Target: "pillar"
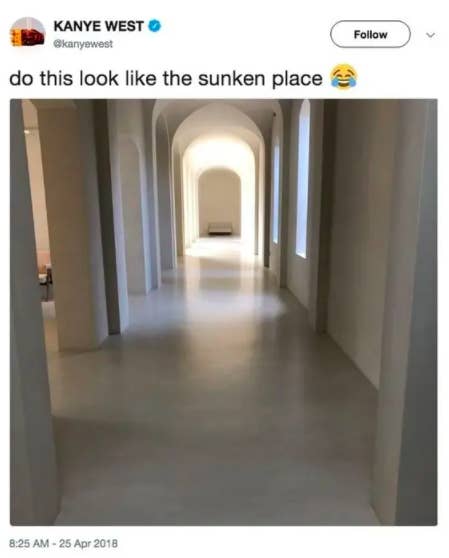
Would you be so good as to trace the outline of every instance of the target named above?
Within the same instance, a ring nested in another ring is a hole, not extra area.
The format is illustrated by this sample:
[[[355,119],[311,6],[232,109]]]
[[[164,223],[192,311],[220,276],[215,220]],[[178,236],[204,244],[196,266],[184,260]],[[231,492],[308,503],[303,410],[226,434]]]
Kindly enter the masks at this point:
[[[40,294],[37,278],[37,263],[30,189],[24,135],[24,128],[20,101],[11,101],[11,139],[10,143],[11,157],[10,171],[11,185],[11,379],[11,524],[16,525],[52,525],[59,511],[59,491],[50,404],[50,399]]]
[[[165,120],[161,115],[156,124],[155,133],[156,147],[155,145],[156,162],[154,175],[158,193],[159,229],[160,247],[161,267],[163,270],[175,268],[176,263],[176,246],[174,216],[174,199],[170,177],[170,146],[167,127]]]
[[[175,199],[176,237],[177,256],[182,257],[184,254],[183,211],[183,203],[182,180],[182,170],[181,157],[178,148],[173,151],[173,164],[172,168],[173,174],[173,182]]]
[[[43,172],[45,186],[54,282],[55,301],[59,346],[61,350],[87,350],[97,348],[108,335],[108,329],[98,187],[92,105],[91,101],[67,101],[36,101],[42,153]]]
[[[121,198],[124,229],[124,239],[126,258],[126,272],[129,294],[144,295],[148,293],[151,287],[150,237],[148,207],[147,174],[145,164],[145,145],[142,100],[119,100],[108,102],[114,122],[115,137],[114,142],[114,150],[117,167],[117,177]]]
[[[144,100],[143,105],[144,128],[145,140],[145,159],[147,180],[148,198],[148,220],[150,247],[151,281],[151,288],[155,289],[159,287],[161,283],[161,265],[160,256],[159,233],[158,196],[157,182],[154,175],[155,152],[153,129],[153,112],[155,100]]]
[[[312,101],[310,164],[312,179],[311,198],[309,204],[311,213],[310,226],[310,268],[309,311],[309,322],[316,333],[325,333],[327,326],[327,315],[330,272],[331,242],[331,225],[333,194],[333,185],[335,170],[335,152],[337,101],[330,100],[321,102],[317,101]]]
[[[282,119],[281,160],[280,191],[280,200],[279,205],[280,209],[279,222],[279,287],[286,287],[287,283],[288,247],[288,212],[290,181],[290,157],[292,101],[283,100],[280,101],[282,112]]]
[[[436,101],[409,100],[400,102],[399,128],[392,203],[389,256],[387,274],[378,411],[378,420],[373,489],[373,505],[382,523],[392,525],[435,525],[437,518],[437,311],[437,177]]]
[[[263,261],[264,267],[269,268],[270,266],[270,249],[272,241],[271,236],[272,208],[272,179],[273,181],[272,172],[272,135],[265,134],[264,138],[265,150],[264,164],[265,170],[264,210],[263,223],[263,245],[264,249],[263,256]]]
[[[94,116],[99,202],[101,225],[101,235],[103,251],[103,262],[105,277],[105,287],[108,323],[108,330],[110,334],[119,334],[128,327],[129,320],[124,235],[121,192],[115,158],[116,130],[110,127],[108,105],[108,100],[94,100]]]

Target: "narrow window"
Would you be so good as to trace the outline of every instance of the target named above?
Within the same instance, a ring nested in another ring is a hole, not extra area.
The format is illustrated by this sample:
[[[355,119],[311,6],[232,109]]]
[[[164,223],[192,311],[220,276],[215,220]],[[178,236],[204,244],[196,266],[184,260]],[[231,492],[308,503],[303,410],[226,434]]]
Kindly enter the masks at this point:
[[[297,180],[297,196],[296,229],[296,254],[304,258],[307,256],[307,231],[308,209],[309,168],[310,132],[310,101],[304,100],[299,114],[298,133],[298,157]]]
[[[280,194],[280,149],[279,142],[277,139],[274,146],[273,161],[273,174],[274,178],[273,185],[273,215],[272,221],[273,225],[272,232],[272,236],[273,242],[277,244],[279,239],[279,208],[280,202],[279,198]]]

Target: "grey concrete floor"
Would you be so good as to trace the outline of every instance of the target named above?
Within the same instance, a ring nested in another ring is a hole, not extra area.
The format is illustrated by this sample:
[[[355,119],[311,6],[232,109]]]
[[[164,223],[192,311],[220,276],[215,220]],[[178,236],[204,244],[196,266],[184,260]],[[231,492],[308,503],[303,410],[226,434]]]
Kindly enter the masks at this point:
[[[177,270],[165,273],[162,289],[131,300],[131,325],[124,335],[110,337],[99,351],[65,354],[56,351],[56,329],[52,303],[44,303],[52,401],[62,489],[62,503],[57,525],[369,525],[378,524],[369,503],[370,479],[375,426],[376,391],[328,336],[315,336],[308,325],[306,312],[288,291],[277,289],[269,272],[239,254],[237,242],[201,241]]]

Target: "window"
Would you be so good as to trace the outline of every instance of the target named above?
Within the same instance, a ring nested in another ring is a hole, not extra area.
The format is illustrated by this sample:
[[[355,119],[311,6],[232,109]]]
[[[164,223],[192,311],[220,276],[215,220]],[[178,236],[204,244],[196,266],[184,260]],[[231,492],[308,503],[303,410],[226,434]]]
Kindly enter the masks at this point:
[[[280,198],[279,200],[280,192],[280,149],[279,140],[276,140],[274,147],[273,158],[273,199],[272,238],[273,242],[277,244],[279,240],[279,212]]]
[[[298,157],[297,180],[297,200],[296,223],[296,254],[306,259],[307,251],[307,231],[308,209],[309,168],[310,130],[310,101],[304,100],[302,104],[299,116],[298,131]]]

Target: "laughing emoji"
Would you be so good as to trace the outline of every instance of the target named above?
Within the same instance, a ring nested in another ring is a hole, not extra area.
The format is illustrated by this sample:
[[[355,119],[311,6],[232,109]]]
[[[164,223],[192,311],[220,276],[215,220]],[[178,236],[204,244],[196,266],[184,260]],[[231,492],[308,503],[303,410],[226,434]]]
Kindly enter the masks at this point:
[[[331,85],[339,89],[349,89],[355,86],[357,82],[357,72],[351,65],[347,64],[339,64],[333,68],[330,76],[331,78]]]

